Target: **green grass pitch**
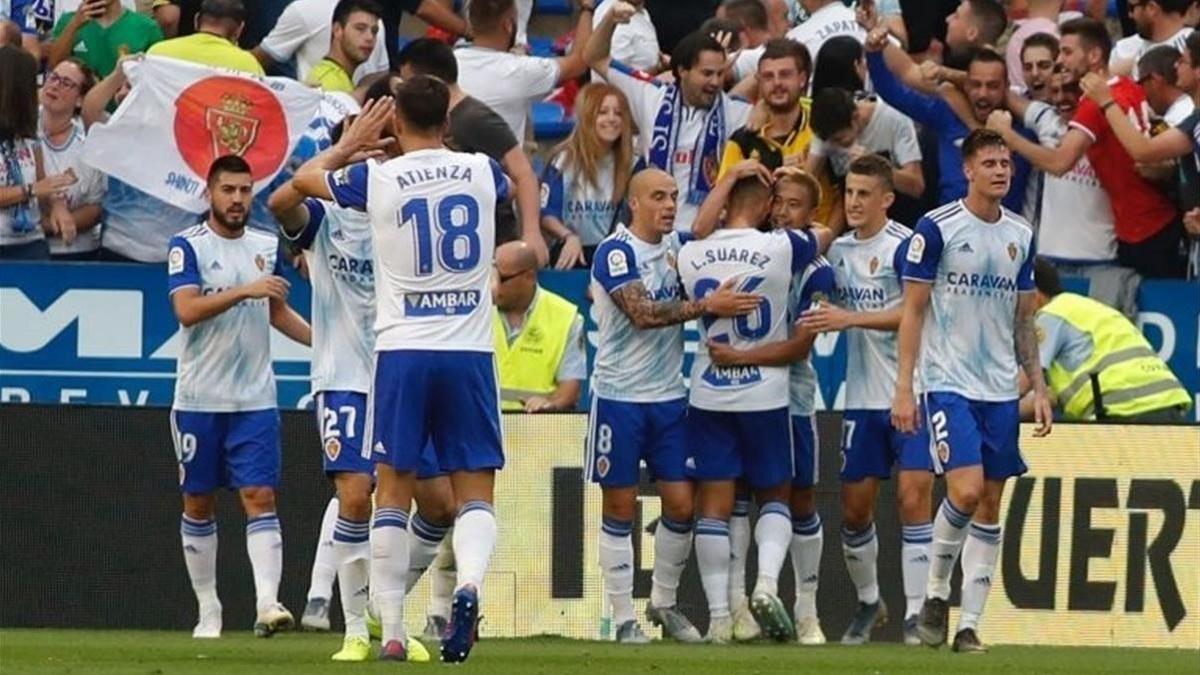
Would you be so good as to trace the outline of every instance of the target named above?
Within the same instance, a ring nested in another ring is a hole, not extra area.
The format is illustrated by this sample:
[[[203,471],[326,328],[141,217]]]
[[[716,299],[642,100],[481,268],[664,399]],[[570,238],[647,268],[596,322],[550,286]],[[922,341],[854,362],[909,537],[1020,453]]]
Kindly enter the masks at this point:
[[[491,675],[654,674],[719,675],[817,672],[840,673],[918,673],[925,675],[944,672],[1044,674],[1119,673],[1195,673],[1200,666],[1200,651],[1094,648],[996,647],[985,655],[957,655],[949,651],[878,644],[852,648],[833,645],[817,648],[763,644],[722,647],[662,644],[634,647],[552,638],[510,640],[490,639],[480,643],[467,663],[455,667],[454,673],[486,673]],[[217,641],[194,641],[185,633],[139,631],[28,630],[0,629],[0,670],[4,675],[64,673],[87,675],[188,675],[349,673],[356,672],[427,672],[450,667],[439,664],[396,664],[388,663],[342,664],[329,662],[329,655],[340,647],[340,635],[285,634],[263,641],[248,633],[230,632]]]

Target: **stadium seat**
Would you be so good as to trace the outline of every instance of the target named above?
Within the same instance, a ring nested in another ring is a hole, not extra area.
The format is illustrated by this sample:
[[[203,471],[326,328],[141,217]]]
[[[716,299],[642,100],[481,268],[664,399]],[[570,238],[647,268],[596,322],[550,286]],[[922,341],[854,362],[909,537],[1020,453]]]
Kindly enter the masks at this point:
[[[570,134],[574,125],[574,119],[567,116],[562,106],[553,102],[538,102],[533,105],[532,112],[532,117],[534,128],[534,136],[536,140],[554,140],[563,138]]]
[[[536,0],[534,11],[538,14],[548,15],[569,16],[572,14],[572,5],[570,0]]]
[[[555,50],[555,40],[551,38],[535,36],[528,36],[528,45],[531,55],[539,57],[552,58],[562,55]]]

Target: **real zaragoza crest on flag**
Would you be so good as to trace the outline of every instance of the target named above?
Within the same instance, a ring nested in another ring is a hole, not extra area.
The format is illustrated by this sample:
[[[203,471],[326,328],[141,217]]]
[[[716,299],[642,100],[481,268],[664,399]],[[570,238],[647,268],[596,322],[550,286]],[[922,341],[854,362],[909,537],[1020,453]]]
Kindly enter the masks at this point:
[[[94,126],[84,143],[84,162],[157,198],[184,209],[200,213],[209,208],[204,181],[213,160],[224,155],[239,155],[251,165],[256,192],[266,187],[283,166],[320,105],[321,93],[288,78],[267,78],[155,56],[123,64],[134,87],[107,123]]]

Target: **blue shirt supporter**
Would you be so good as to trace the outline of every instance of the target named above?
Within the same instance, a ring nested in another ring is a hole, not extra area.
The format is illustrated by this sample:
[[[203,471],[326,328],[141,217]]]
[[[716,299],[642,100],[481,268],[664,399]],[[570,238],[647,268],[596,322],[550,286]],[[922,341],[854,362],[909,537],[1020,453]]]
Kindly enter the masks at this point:
[[[942,98],[918,92],[900,82],[887,66],[881,52],[866,53],[870,79],[877,93],[888,104],[906,115],[916,122],[935,131],[938,147],[939,185],[939,204],[945,204],[967,195],[967,181],[962,169],[961,144],[970,130]],[[1025,159],[1013,152],[1014,173],[1009,192],[1003,201],[1005,207],[1017,213],[1023,212],[1030,165]],[[1036,142],[1036,137],[1014,119],[1014,129]]]

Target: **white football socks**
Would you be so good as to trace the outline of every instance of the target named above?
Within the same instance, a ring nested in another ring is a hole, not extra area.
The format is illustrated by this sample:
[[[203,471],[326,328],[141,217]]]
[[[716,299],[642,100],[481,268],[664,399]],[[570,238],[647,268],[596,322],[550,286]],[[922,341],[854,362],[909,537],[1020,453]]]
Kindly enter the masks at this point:
[[[194,520],[185,515],[181,515],[181,540],[186,566],[201,614],[219,604],[217,590],[216,565],[218,544],[217,527],[215,520]]]
[[[333,546],[333,533],[338,519],[339,501],[336,496],[329,501],[323,516],[313,563],[307,599],[321,598],[327,600],[331,599],[333,583],[338,572],[338,565],[334,557]]]
[[[816,597],[819,584],[820,565],[823,549],[823,524],[819,514],[815,511],[807,517],[793,518],[790,551],[795,580],[796,596],[794,611],[796,620],[817,617]]]
[[[709,604],[710,618],[730,617],[729,594],[730,566],[730,533],[728,521],[712,518],[700,518],[696,525],[694,542],[702,584]]]
[[[366,608],[369,595],[368,583],[370,552],[369,536],[370,528],[370,521],[355,521],[338,516],[333,537],[333,556],[338,564],[339,591],[345,624],[345,634],[349,637],[354,636],[367,637]]]
[[[954,565],[963,546],[971,514],[965,513],[956,508],[947,496],[942,502],[934,519],[929,572],[926,588],[926,597],[948,600],[950,595],[950,580]]]
[[[410,541],[410,553],[409,570],[406,583],[407,592],[411,593],[414,587],[436,557],[441,543],[450,529],[450,526],[440,526],[424,520],[419,512],[410,519],[409,527]]]
[[[759,515],[755,528],[755,540],[758,551],[758,574],[754,592],[778,595],[778,578],[789,549],[792,537],[791,514],[788,504],[778,501],[773,501],[762,505],[759,511]]]
[[[632,538],[633,522],[604,517],[599,535],[599,559],[607,595],[612,608],[613,625],[618,627],[635,618],[633,605],[634,557]]]
[[[969,534],[962,550],[962,562],[963,574],[961,592],[961,611],[956,632],[968,629],[976,629],[986,604],[1000,551],[1001,529],[1000,525],[985,525],[971,522],[969,529]]]
[[[396,507],[376,507],[370,538],[371,559],[370,572],[371,594],[382,625],[382,640],[385,645],[393,639],[405,643],[404,614],[405,583],[409,566],[408,512]]]
[[[457,564],[457,576],[456,591],[467,585],[475,586],[476,592],[481,593],[484,579],[497,540],[497,525],[492,505],[483,501],[468,501],[460,507],[456,521],[453,536],[454,553]]]
[[[879,601],[879,592],[877,572],[878,542],[875,526],[872,521],[865,530],[851,531],[844,527],[842,529],[843,555],[850,578],[855,585],[859,602],[873,604]]]
[[[655,530],[655,554],[650,601],[654,606],[662,608],[673,607],[677,604],[677,590],[692,547],[692,522],[676,522],[662,515]]]
[[[282,540],[280,522],[275,513],[267,513],[248,520],[246,526],[246,539],[247,551],[252,565],[256,594],[256,608],[260,612],[278,603],[277,597],[282,571]]]
[[[729,567],[730,578],[728,582],[729,592],[729,605],[734,611],[746,601],[746,573],[748,552],[751,542],[751,531],[749,515],[750,502],[746,500],[736,500],[728,523],[730,552],[731,557]]]
[[[902,546],[901,551],[903,584],[906,600],[905,618],[918,615],[923,604],[926,584],[929,575],[930,559],[930,546],[933,535],[933,523],[902,526]]]

